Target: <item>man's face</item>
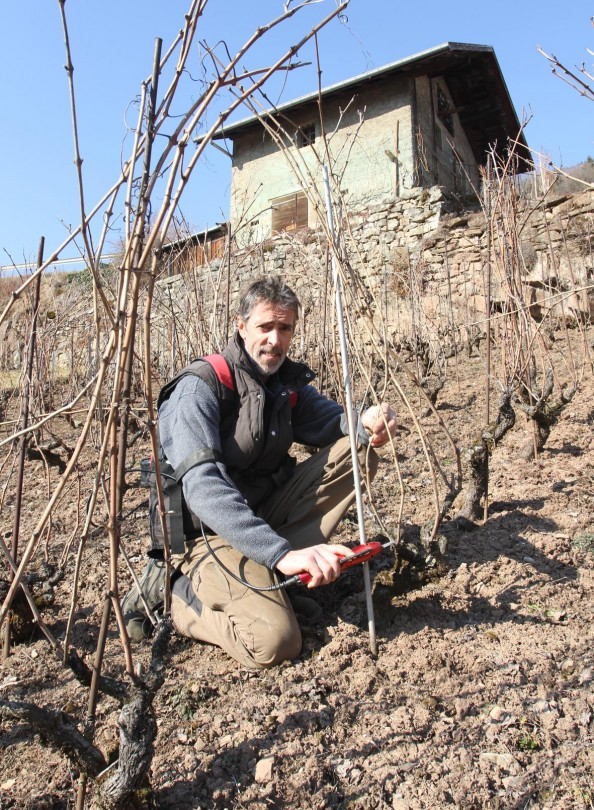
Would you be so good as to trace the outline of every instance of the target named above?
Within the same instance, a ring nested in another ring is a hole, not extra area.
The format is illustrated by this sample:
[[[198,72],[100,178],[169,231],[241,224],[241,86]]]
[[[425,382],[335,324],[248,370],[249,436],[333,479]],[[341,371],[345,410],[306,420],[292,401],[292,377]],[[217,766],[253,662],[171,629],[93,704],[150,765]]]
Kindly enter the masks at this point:
[[[244,341],[246,350],[264,375],[269,376],[277,371],[287,355],[288,349],[293,336],[295,325],[295,312],[290,308],[285,308],[263,301],[257,303],[246,320],[238,318],[238,330]]]

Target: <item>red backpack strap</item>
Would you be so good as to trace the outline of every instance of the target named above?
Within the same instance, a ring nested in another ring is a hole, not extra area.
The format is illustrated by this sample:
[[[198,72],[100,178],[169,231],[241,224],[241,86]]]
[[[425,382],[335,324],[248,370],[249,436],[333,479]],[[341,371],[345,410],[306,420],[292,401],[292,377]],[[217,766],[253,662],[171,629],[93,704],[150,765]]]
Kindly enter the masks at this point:
[[[233,392],[235,392],[235,383],[227,361],[223,355],[219,354],[210,354],[212,355],[203,356],[202,359],[211,365],[219,381],[224,387]]]
[[[223,355],[217,353],[209,355],[203,356],[202,359],[211,365],[221,385],[233,393],[235,392],[235,382],[227,361]],[[290,404],[291,408],[295,408],[298,400],[298,392],[291,390],[289,393]]]

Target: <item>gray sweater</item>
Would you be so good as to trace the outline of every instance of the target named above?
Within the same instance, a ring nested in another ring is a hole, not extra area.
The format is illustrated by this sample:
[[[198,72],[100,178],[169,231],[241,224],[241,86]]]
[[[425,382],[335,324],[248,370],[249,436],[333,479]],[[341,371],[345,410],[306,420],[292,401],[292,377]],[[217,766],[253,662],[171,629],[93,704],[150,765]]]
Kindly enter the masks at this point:
[[[202,522],[243,554],[261,564],[271,568],[291,549],[289,542],[280,536],[264,521],[254,514],[229,476],[223,462],[208,462],[190,469],[183,479],[183,491],[187,505]],[[181,379],[170,396],[161,406],[159,413],[159,428],[161,444],[169,462],[175,468],[190,454],[198,449],[209,448],[221,452],[219,430],[219,404],[216,396],[208,384],[193,374]],[[321,447],[331,444],[348,432],[342,406],[323,396],[309,385],[299,391],[299,418],[293,418],[293,428],[296,442]]]

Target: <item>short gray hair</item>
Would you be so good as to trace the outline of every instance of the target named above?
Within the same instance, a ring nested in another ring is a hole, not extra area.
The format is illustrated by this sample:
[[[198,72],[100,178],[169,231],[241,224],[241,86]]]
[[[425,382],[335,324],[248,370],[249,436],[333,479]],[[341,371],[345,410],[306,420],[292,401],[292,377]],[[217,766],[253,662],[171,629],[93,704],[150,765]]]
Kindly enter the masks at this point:
[[[299,316],[300,300],[290,287],[278,276],[260,277],[253,282],[242,292],[238,309],[238,315],[244,322],[248,319],[254,307],[259,303],[263,302],[273,304],[280,307],[293,310],[296,322]]]

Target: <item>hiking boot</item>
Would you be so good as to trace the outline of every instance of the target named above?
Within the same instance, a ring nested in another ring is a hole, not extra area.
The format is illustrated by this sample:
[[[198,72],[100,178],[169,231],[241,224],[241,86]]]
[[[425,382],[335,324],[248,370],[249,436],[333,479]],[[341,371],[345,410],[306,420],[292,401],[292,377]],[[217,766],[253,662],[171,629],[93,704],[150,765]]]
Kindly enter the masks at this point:
[[[151,636],[153,629],[153,624],[147,614],[147,610],[136,585],[134,585],[122,602],[122,608],[124,619],[131,641],[138,642]],[[146,603],[152,614],[163,607],[164,599],[166,564],[164,560],[150,558],[139,580],[140,587]]]
[[[154,626],[146,614],[137,611],[124,614],[125,623],[131,643],[139,643],[144,640],[150,638],[154,630]]]

